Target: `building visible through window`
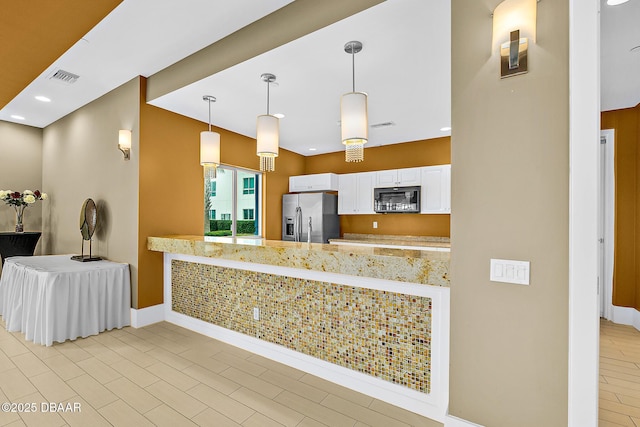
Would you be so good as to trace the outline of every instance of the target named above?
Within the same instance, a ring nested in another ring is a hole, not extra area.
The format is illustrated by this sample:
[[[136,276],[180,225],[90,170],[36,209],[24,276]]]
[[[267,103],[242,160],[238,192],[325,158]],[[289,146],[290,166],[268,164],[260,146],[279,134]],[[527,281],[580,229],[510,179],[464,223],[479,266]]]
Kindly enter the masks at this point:
[[[261,236],[260,223],[262,205],[261,200],[261,173],[227,166],[220,166],[216,178],[205,184],[205,189],[208,194],[205,200],[205,205],[208,221],[205,225],[205,235],[214,236]]]
[[[255,178],[253,177],[247,177],[243,178],[243,194],[245,195],[254,194],[255,192]]]
[[[253,220],[254,218],[254,210],[252,209],[243,209],[243,219],[246,220]]]

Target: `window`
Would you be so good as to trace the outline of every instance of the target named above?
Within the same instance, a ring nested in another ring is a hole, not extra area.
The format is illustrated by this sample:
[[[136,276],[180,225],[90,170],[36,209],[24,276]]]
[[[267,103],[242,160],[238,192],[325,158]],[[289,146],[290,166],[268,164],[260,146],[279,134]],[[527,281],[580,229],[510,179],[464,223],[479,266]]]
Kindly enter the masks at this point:
[[[209,211],[209,219],[211,220],[215,220],[216,218],[216,210],[214,209],[210,210]]]
[[[250,195],[255,193],[255,178],[253,177],[244,177],[243,180],[243,194],[246,195]]]
[[[262,196],[261,173],[254,171],[220,165],[217,169],[217,175],[215,179],[210,181],[205,190],[208,192],[205,208],[210,220],[205,225],[205,235],[212,236],[261,236],[260,228],[262,203]],[[215,211],[215,217],[213,217],[212,211]]]
[[[243,220],[253,220],[254,218],[254,210],[252,209],[243,209]]]

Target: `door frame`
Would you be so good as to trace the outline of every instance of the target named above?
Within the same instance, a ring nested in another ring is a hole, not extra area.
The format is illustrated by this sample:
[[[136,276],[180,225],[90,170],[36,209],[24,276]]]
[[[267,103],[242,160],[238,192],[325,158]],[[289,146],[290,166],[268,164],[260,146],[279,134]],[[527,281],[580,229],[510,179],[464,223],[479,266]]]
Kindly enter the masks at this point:
[[[568,278],[569,286],[568,335],[569,339],[568,354],[568,427],[597,427],[598,421],[599,317],[599,307],[597,275],[598,253],[598,162],[600,127],[600,0],[569,0],[569,267]]]
[[[615,165],[614,161],[615,157],[615,131],[611,129],[601,131],[600,170],[600,182],[601,184],[599,194],[600,214],[599,223],[602,228],[600,235],[603,240],[599,263],[601,263],[600,274],[601,292],[601,317],[612,321],[614,317],[612,298],[613,292],[613,270],[615,235],[614,223],[615,207]]]

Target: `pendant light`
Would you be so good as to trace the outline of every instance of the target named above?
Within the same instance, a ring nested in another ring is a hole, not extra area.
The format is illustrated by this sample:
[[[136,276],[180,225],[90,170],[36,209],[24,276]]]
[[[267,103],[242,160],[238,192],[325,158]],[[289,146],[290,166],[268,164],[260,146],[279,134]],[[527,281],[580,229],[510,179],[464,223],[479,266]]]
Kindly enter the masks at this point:
[[[275,170],[275,159],[278,155],[279,133],[279,118],[269,114],[269,92],[270,84],[276,80],[276,76],[269,73],[265,73],[261,75],[261,79],[267,83],[267,111],[266,115],[261,115],[257,117],[257,154],[260,158],[260,171],[267,172],[271,172]]]
[[[368,139],[367,94],[362,92],[355,92],[355,54],[362,50],[362,43],[358,41],[350,41],[344,45],[345,52],[352,55],[352,91],[341,96],[341,130],[342,142],[346,147],[346,162],[361,162],[364,158],[364,145]]]
[[[216,97],[209,95],[203,96],[203,100],[208,102],[209,112],[208,131],[202,131],[200,134],[200,163],[204,168],[204,172],[205,178],[212,179],[216,178],[216,174],[217,168],[220,163],[220,134],[211,131],[211,103],[216,101]]]

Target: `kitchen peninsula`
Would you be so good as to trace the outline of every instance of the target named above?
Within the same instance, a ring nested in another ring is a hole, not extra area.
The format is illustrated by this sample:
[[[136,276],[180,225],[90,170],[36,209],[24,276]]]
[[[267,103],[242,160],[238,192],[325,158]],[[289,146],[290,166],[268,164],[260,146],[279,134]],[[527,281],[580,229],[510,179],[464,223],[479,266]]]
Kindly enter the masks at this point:
[[[196,236],[148,237],[148,249],[164,253],[164,307],[166,320],[221,340],[437,420],[443,418],[448,387],[449,293],[449,252],[277,241],[249,238],[215,238]]]

